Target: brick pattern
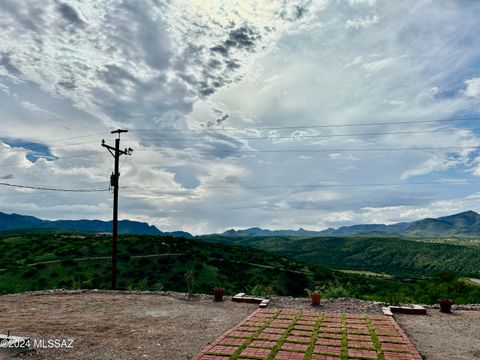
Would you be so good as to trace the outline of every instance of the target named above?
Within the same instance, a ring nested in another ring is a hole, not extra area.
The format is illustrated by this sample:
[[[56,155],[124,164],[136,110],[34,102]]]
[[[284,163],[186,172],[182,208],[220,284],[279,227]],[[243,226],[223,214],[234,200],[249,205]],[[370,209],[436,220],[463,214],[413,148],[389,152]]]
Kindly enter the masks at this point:
[[[330,360],[352,359],[423,360],[411,342],[392,317],[382,316],[367,316],[360,314],[333,314],[291,309],[269,309],[263,308],[257,310],[242,322],[226,332],[196,355],[192,360],[227,360],[231,359],[256,360]]]

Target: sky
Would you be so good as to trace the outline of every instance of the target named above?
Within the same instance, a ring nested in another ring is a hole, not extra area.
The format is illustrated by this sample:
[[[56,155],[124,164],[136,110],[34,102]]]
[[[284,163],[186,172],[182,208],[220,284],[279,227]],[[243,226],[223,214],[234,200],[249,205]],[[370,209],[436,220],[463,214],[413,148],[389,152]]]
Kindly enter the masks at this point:
[[[130,130],[121,136],[121,146],[134,148],[132,155],[120,158],[120,218],[149,222],[164,231],[182,230],[200,234],[258,226],[271,229],[321,229],[361,223],[392,223],[446,215],[468,210],[480,211],[480,36],[480,2],[445,0],[262,0],[221,1],[217,0],[124,0],[56,1],[50,0],[0,1],[0,207],[0,211],[37,216],[46,219],[111,219],[112,195],[109,191],[67,192],[6,186],[15,185],[74,190],[108,190],[114,159],[101,145],[102,139],[113,146],[115,136],[109,132],[118,128]]]

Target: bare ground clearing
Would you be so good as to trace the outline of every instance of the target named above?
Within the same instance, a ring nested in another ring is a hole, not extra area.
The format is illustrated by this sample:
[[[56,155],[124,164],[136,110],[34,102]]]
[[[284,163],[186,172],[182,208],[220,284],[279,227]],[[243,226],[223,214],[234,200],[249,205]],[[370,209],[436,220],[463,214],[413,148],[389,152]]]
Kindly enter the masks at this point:
[[[38,349],[24,357],[35,359],[113,359],[118,360],[129,359],[191,359],[198,351],[225,331],[239,322],[255,310],[258,305],[248,304],[238,304],[227,301],[217,303],[206,297],[199,296],[190,301],[186,300],[183,294],[159,295],[85,292],[81,293],[23,294],[0,297],[0,334],[9,331],[14,335],[27,336],[37,339],[73,339],[73,349]]]
[[[464,310],[456,310],[449,314],[440,313],[438,309],[429,309],[426,316],[417,316],[396,314],[395,319],[407,334],[420,352],[428,360],[443,360],[447,359],[458,360],[469,360],[480,359],[480,311]]]

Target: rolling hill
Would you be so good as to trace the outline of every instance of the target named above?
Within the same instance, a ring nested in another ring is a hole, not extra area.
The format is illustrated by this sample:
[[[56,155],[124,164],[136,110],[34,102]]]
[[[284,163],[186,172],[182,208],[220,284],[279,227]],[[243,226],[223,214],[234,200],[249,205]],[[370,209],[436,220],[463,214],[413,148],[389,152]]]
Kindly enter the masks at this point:
[[[346,255],[345,244],[340,244],[345,250],[336,249],[340,255],[336,258],[334,245],[338,238],[329,240],[330,244],[316,249],[311,241],[297,253],[291,252],[292,258],[253,248],[222,244],[206,243],[197,237],[192,239],[152,235],[121,235],[118,244],[118,288],[122,290],[151,290],[186,291],[185,273],[193,272],[195,279],[195,292],[211,294],[213,287],[223,287],[229,295],[242,291],[259,296],[271,294],[306,297],[305,288],[312,289],[316,286],[325,286],[325,297],[356,297],[368,300],[435,303],[439,296],[448,296],[458,303],[478,303],[480,296],[480,288],[457,280],[455,275],[449,274],[425,278],[412,276],[383,278],[341,272],[314,265],[313,261],[328,264],[327,258],[333,254],[335,262]],[[0,294],[57,288],[76,289],[108,289],[110,285],[111,257],[111,237],[86,233],[43,229],[39,230],[23,230],[0,233]],[[424,261],[430,261],[435,254],[428,254]],[[247,237],[248,240],[261,241],[260,237]],[[280,238],[273,238],[266,243],[272,244]],[[356,260],[360,264],[366,259],[361,257]],[[298,238],[289,238],[296,241],[303,241]],[[360,241],[356,246],[361,249]]]
[[[340,237],[305,237],[271,236],[267,237],[253,236],[244,236],[238,237],[217,235],[200,237],[202,241],[245,246],[263,250],[282,256],[286,256],[315,265],[343,269],[349,269],[385,272],[393,274],[427,274],[447,270],[459,273],[478,273],[480,266],[480,243],[459,239],[448,239],[439,243],[437,239],[419,238],[379,235],[373,236],[369,235]]]

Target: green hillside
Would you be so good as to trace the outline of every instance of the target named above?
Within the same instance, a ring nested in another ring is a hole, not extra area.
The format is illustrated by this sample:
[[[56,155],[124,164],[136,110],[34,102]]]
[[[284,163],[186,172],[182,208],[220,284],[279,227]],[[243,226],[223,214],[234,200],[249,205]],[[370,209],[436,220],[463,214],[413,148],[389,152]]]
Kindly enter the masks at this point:
[[[271,237],[237,237],[209,236],[200,238],[205,241],[241,245],[263,250],[279,255],[301,260],[313,265],[343,269],[363,270],[385,272],[393,274],[427,274],[440,271],[453,271],[460,274],[478,273],[480,268],[480,244],[472,239],[447,239],[409,238],[382,236],[328,237],[311,237],[307,238],[279,236]]]
[[[339,272],[299,260],[248,247],[204,242],[197,239],[176,238],[164,236],[149,236],[125,235],[119,237],[118,289],[186,291],[185,274],[191,271],[195,277],[195,292],[211,293],[213,287],[223,287],[229,295],[242,291],[257,295],[272,294],[294,296],[306,296],[304,289],[325,286],[325,297],[352,297],[389,302],[410,302],[433,303],[440,296],[450,296],[458,303],[480,302],[480,287],[470,285],[463,281],[458,281],[455,274],[445,273],[427,279],[396,276],[389,278]],[[108,289],[110,285],[110,255],[111,237],[80,233],[41,230],[0,233],[0,294],[55,288],[80,289]],[[335,258],[334,249],[329,249],[330,257]],[[312,261],[313,257],[303,256],[304,260]],[[285,255],[296,256],[297,254],[285,251]]]
[[[118,250],[118,284],[120,289],[162,289],[178,291],[186,291],[184,276],[187,271],[193,271],[196,278],[196,291],[210,293],[213,287],[224,287],[229,294],[252,288],[256,285],[271,285],[276,293],[284,295],[304,295],[304,288],[313,286],[314,281],[334,279],[332,271],[309,265],[302,262],[281,257],[258,250],[218,244],[207,244],[186,239],[161,236],[150,236],[127,235],[119,237]],[[30,232],[26,231],[0,234],[0,293],[6,293],[49,288],[110,288],[110,266],[111,236],[95,236],[90,234],[50,232],[43,230],[39,232]]]

